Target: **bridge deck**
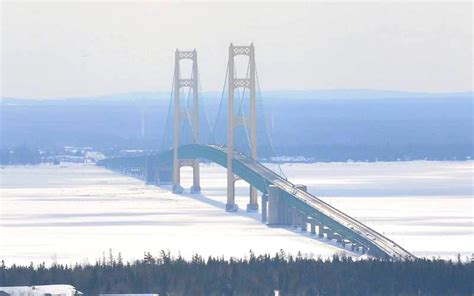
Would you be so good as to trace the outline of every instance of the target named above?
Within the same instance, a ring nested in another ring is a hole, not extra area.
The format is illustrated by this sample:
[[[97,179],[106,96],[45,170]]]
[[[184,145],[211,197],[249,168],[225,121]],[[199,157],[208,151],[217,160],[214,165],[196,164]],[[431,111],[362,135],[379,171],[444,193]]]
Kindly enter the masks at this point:
[[[243,154],[236,152],[234,156],[234,173],[265,194],[269,185],[277,186],[283,193],[284,198],[293,206],[310,217],[329,227],[334,231],[346,238],[361,245],[366,246],[371,254],[377,257],[408,259],[414,258],[413,255],[391,240],[355,219],[333,207],[315,196],[300,189],[284,178],[269,169],[260,163],[255,161]],[[106,159],[99,164],[111,169],[120,169],[136,167],[140,167],[144,170],[147,165],[161,166],[168,165],[172,162],[172,151],[168,151],[149,157],[118,158]],[[180,146],[179,157],[184,159],[201,158],[207,159],[215,162],[222,166],[226,167],[227,154],[225,146],[205,145],[195,145]]]

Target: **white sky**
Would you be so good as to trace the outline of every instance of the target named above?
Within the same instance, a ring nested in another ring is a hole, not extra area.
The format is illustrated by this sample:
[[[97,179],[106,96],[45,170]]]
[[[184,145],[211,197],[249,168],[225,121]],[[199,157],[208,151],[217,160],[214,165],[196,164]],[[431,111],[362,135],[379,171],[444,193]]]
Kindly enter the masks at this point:
[[[85,2],[81,3],[39,2],[2,2],[1,27],[2,46],[1,65],[2,96],[46,98],[50,97],[81,96],[139,91],[169,91],[173,72],[174,49],[197,49],[203,90],[218,90],[222,88],[229,43],[242,44],[254,42],[261,85],[264,90],[377,89],[440,92],[472,90],[472,49],[473,45],[472,18],[472,3],[397,2],[339,3],[239,3],[127,2]]]

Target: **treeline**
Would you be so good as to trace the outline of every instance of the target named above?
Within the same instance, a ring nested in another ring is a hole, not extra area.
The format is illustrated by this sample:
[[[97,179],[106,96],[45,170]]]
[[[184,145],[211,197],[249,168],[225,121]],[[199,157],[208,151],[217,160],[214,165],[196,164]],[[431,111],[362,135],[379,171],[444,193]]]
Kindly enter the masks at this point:
[[[0,267],[0,286],[59,284],[71,284],[86,295],[97,295],[101,293],[158,293],[162,295],[274,295],[274,290],[279,290],[281,295],[354,295],[401,295],[405,296],[414,295],[472,295],[473,263],[420,259],[412,261],[403,261],[371,260],[355,261],[350,258],[336,256],[329,260],[313,259],[305,258],[300,255],[293,257],[281,252],[273,256],[256,256],[251,253],[248,257],[243,259],[203,258],[197,255],[193,256],[191,260],[186,260],[181,257],[174,258],[164,251],[157,258],[146,252],[144,259],[129,263],[123,262],[121,254],[115,259],[111,252],[109,256],[93,264],[69,266],[57,264],[47,268],[43,263],[39,266],[14,266],[6,267],[3,263]]]
[[[11,149],[5,148],[0,148],[0,165],[30,165],[39,164],[42,160],[40,152],[36,149],[31,148],[24,145],[20,146],[17,146]]]

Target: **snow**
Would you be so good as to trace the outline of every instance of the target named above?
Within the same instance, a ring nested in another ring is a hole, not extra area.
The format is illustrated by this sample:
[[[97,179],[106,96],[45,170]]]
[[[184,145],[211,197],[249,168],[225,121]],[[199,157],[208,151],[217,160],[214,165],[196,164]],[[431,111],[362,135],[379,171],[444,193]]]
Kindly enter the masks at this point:
[[[340,247],[296,230],[268,227],[260,223],[259,213],[248,213],[242,210],[237,213],[224,212],[226,179],[225,170],[215,165],[202,165],[201,174],[202,195],[183,194],[178,196],[170,193],[169,188],[145,185],[141,181],[114,173],[90,164],[69,164],[65,166],[44,165],[32,167],[6,167],[0,170],[0,257],[8,265],[47,262],[74,263],[92,262],[113,250],[116,257],[119,251],[125,260],[139,259],[148,251],[156,255],[162,250],[169,250],[174,256],[179,254],[188,258],[196,253],[207,256],[243,257],[251,250],[257,254],[269,253],[273,254],[282,249],[293,254],[299,252],[311,257],[326,257],[343,252]],[[471,256],[473,241],[472,161],[458,162],[416,162],[375,163],[286,164],[282,166],[291,181],[308,185],[308,190],[344,211],[354,216],[393,239],[419,256],[440,256],[444,258],[454,258],[458,252],[464,256]],[[242,180],[236,183],[237,201],[241,209],[246,209],[248,188]],[[191,168],[182,168],[182,184],[189,189],[191,183]]]
[[[69,285],[38,285],[36,286],[20,286],[4,287],[0,287],[0,291],[5,292],[12,296],[28,296],[45,295],[46,293],[54,295],[68,296],[72,296],[76,295],[77,290],[73,286]]]

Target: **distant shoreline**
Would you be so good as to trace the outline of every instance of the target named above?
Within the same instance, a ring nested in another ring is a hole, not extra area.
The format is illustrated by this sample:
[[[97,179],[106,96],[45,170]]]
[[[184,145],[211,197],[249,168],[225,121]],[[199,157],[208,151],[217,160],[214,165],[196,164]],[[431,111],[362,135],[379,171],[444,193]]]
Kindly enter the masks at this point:
[[[345,161],[293,161],[275,162],[261,161],[262,164],[272,164],[276,165],[293,164],[365,164],[369,163],[372,164],[379,163],[377,164],[392,163],[409,163],[424,162],[429,163],[444,162],[448,163],[459,162],[474,162],[470,157],[469,159],[459,160],[436,160],[424,159],[402,160],[393,160],[365,161],[351,161],[353,160]],[[47,161],[36,164],[0,164],[0,168],[7,167],[31,167],[42,166],[46,165],[59,167],[63,165],[96,165],[96,162],[60,162],[59,164],[55,164],[50,161],[45,162]],[[200,163],[203,165],[209,165],[218,166],[217,164],[202,160]]]

